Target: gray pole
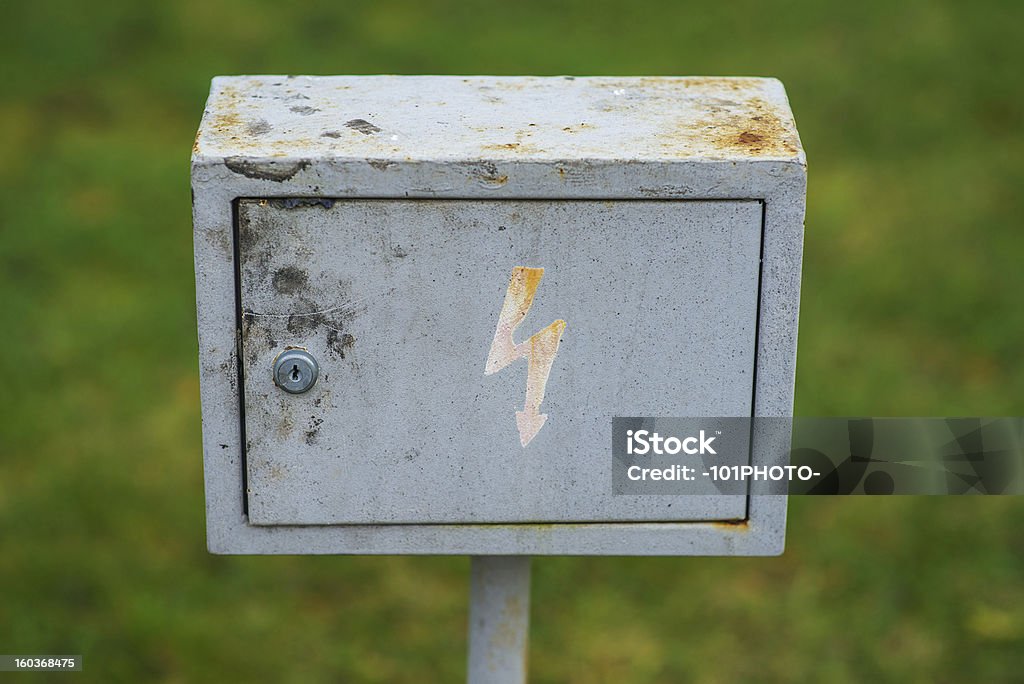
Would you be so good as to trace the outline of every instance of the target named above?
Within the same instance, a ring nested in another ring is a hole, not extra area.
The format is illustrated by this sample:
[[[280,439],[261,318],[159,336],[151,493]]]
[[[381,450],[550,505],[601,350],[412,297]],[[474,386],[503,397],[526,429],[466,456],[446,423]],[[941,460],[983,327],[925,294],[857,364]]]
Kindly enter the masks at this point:
[[[527,681],[527,656],[530,598],[530,556],[472,556],[471,561],[471,581],[470,594],[468,678],[469,684],[521,684]]]

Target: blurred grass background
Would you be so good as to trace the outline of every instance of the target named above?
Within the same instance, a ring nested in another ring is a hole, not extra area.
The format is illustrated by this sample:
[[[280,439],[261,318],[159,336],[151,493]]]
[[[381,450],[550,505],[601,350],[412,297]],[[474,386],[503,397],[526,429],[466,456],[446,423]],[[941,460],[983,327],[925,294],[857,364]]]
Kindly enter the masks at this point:
[[[1020,415],[1024,387],[1022,294],[1024,113],[1024,4],[1015,2],[760,3],[463,2],[291,3],[189,0],[171,3],[75,2],[12,3],[0,27],[0,327],[5,334],[0,373],[0,653],[83,653],[82,681],[448,682],[464,678],[468,564],[465,558],[222,558],[205,552],[188,167],[190,149],[212,75],[243,73],[389,73],[774,75],[786,83],[811,164],[796,409],[802,415]],[[534,682],[900,681],[905,682],[1024,681],[1024,501],[1010,498],[793,499],[787,553],[779,559],[537,559],[534,574],[531,674]]]

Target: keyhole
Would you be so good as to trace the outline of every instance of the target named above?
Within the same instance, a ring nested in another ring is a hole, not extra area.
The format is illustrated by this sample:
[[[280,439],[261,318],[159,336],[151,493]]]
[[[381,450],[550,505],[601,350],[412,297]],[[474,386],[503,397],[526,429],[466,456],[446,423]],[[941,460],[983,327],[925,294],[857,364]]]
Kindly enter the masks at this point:
[[[299,349],[292,349],[284,351],[274,362],[273,371],[274,383],[283,390],[292,394],[300,394],[309,390],[317,381],[319,370],[316,360],[306,351]]]

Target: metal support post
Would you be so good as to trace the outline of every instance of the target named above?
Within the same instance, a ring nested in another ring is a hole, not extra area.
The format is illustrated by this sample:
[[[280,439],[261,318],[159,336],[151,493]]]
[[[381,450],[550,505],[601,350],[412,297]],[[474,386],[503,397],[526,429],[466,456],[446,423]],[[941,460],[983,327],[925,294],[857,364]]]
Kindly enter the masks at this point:
[[[471,560],[471,575],[469,628],[468,684],[524,684],[527,676],[527,652],[529,628],[530,590],[530,556],[474,556]]]

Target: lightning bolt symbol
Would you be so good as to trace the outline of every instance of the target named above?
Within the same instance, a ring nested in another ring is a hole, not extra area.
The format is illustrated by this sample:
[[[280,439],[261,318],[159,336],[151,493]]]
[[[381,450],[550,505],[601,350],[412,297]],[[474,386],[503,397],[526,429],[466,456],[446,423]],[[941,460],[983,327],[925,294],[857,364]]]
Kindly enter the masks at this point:
[[[566,323],[562,320],[555,321],[520,344],[514,342],[513,333],[526,317],[544,272],[543,268],[514,267],[485,368],[485,376],[495,373],[524,356],[528,359],[526,394],[523,411],[516,411],[516,421],[522,446],[528,445],[545,423],[547,415],[538,412],[544,397],[546,384]]]

